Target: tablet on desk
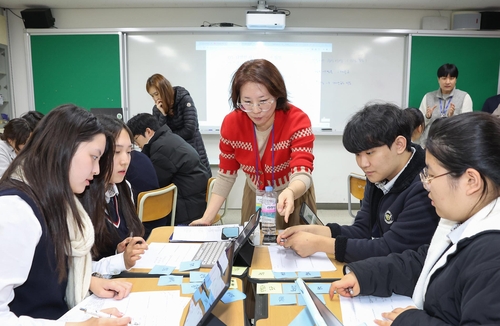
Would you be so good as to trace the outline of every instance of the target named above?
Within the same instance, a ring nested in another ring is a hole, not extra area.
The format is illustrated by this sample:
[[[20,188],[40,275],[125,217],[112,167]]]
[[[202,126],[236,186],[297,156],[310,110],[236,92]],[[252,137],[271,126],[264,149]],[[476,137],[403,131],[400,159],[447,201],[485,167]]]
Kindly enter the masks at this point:
[[[305,224],[310,225],[319,225],[323,226],[325,225],[316,215],[308,205],[304,202],[305,203],[302,203],[301,209],[299,215],[302,220]]]

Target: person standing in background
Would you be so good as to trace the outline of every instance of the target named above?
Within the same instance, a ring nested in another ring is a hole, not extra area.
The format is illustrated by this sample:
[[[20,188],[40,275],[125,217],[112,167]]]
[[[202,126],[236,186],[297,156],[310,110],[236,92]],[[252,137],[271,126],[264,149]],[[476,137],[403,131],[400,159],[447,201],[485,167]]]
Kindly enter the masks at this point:
[[[241,219],[242,225],[255,211],[257,201],[263,197],[257,191],[263,191],[265,186],[272,186],[278,194],[277,211],[282,218],[276,216],[276,227],[280,229],[300,223],[299,210],[304,201],[316,212],[316,203],[312,175],[314,157],[313,152],[314,137],[309,117],[300,109],[289,103],[284,79],[275,65],[265,59],[249,60],[242,64],[232,77],[231,100],[234,110],[225,117],[221,127],[219,171],[215,183],[210,201],[202,218],[191,223],[210,225],[234,185],[238,171],[241,167],[246,176],[242,202]]]
[[[420,142],[420,138],[425,129],[425,120],[424,116],[420,110],[416,108],[410,107],[404,110],[404,111],[411,123],[411,128],[412,132],[411,137],[411,141],[414,143],[422,145]]]
[[[437,73],[439,89],[435,91],[427,93],[423,98],[421,103],[419,109],[423,114],[425,118],[425,130],[420,139],[420,143],[424,144],[430,127],[435,120],[441,117],[451,117],[451,116],[467,112],[472,112],[473,108],[472,100],[469,94],[456,88],[457,81],[459,72],[457,67],[453,64],[447,63],[438,68]]]
[[[156,117],[161,126],[165,124],[168,125],[172,132],[178,135],[193,147],[197,151],[204,166],[211,177],[211,170],[204,143],[199,130],[197,111],[192,98],[187,90],[180,86],[172,87],[171,83],[161,74],[154,74],[146,81],[146,89],[153,99],[155,104],[152,110],[152,114]]]

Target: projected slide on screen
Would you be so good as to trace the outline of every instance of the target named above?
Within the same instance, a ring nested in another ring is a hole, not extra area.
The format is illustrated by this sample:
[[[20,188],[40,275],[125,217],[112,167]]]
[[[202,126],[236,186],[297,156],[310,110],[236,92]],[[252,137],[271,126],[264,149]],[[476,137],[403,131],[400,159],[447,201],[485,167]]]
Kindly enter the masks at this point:
[[[146,79],[156,73],[162,74],[175,86],[182,86],[189,91],[196,107],[201,133],[218,133],[223,117],[234,109],[229,100],[231,79],[238,67],[247,60],[261,58],[267,59],[277,66],[284,78],[290,102],[308,114],[315,133],[326,133],[341,134],[350,117],[369,102],[376,101],[390,102],[401,106],[404,98],[405,36],[399,36],[327,33],[329,32],[265,31],[257,32],[233,28],[228,33],[226,29],[203,29],[199,31],[180,31],[149,33],[132,33],[127,35],[127,61],[130,116],[143,112],[151,112],[154,103],[145,88]]]
[[[200,121],[200,125],[209,126],[216,126],[222,124],[222,119],[227,112],[227,100],[228,96],[227,89],[219,85],[229,84],[234,73],[244,61],[258,58],[266,59],[275,64],[285,79],[289,99],[296,106],[300,108],[315,108],[308,112],[309,118],[317,124],[320,120],[321,88],[322,60],[322,52],[332,52],[332,45],[328,43],[269,42],[196,42],[196,49],[206,51],[206,93],[207,121]],[[325,122],[322,126],[330,127],[329,122]],[[296,78],[297,74],[301,78]]]

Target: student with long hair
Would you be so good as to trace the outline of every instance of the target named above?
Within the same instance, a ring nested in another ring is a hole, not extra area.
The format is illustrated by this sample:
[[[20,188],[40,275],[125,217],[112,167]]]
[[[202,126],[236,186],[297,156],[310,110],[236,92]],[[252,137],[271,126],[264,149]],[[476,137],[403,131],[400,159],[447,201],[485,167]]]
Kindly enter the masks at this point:
[[[431,125],[426,144],[426,165],[421,174],[421,180],[441,220],[430,244],[421,246],[418,250],[411,250],[381,258],[372,258],[346,265],[350,271],[339,281],[333,282],[330,289],[330,297],[336,292],[343,296],[372,295],[385,297],[395,293],[413,297],[415,306],[397,308],[381,315],[385,320],[375,321],[379,325],[498,325],[500,321],[498,291],[500,284],[500,174],[500,119],[484,112],[474,112],[437,120]]]
[[[101,115],[97,117],[104,128],[114,139],[114,149],[113,166],[109,181],[107,181],[105,197],[98,202],[84,202],[84,207],[89,211],[95,230],[95,240],[92,252],[94,262],[93,270],[102,274],[117,274],[124,270],[132,268],[148,246],[143,238],[144,228],[136,212],[129,183],[125,179],[125,175],[130,164],[133,138],[129,128],[120,120],[111,116]]]
[[[5,125],[3,134],[0,134],[0,177],[1,177],[10,164],[24,146],[31,134],[32,129],[27,121],[21,118],[16,118],[11,120]]]
[[[113,154],[109,149],[113,147],[113,139],[105,134],[105,130],[90,112],[72,105],[63,105],[51,111],[40,123],[28,141],[25,147],[11,164],[0,181],[0,238],[3,242],[0,251],[0,325],[47,325],[47,319],[56,319],[85,298],[90,291],[101,297],[120,299],[128,295],[131,289],[131,283],[93,277],[90,251],[94,242],[94,229],[89,216],[75,196],[86,197],[98,203],[104,196],[104,183],[111,170]],[[93,318],[81,323],[69,323],[65,325],[127,325],[131,320],[114,309],[110,313],[119,318]],[[86,190],[90,184],[95,185]]]

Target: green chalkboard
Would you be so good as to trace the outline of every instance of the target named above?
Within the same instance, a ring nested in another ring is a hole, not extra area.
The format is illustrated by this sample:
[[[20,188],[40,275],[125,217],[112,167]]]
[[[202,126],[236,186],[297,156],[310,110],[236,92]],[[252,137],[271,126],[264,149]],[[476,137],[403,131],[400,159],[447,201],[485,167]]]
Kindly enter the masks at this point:
[[[485,100],[489,97],[497,94],[499,79],[500,55],[500,38],[436,36],[412,36],[411,47],[409,105],[418,108],[425,93],[439,89],[437,78],[437,70],[443,63],[453,63],[459,68],[459,75],[456,88],[468,92],[472,99],[474,111],[480,111]]]
[[[61,104],[72,103],[87,109],[94,108],[114,108],[121,107],[120,66],[119,34],[82,34],[77,35],[30,35],[33,75],[35,106],[36,110],[45,113]]]

